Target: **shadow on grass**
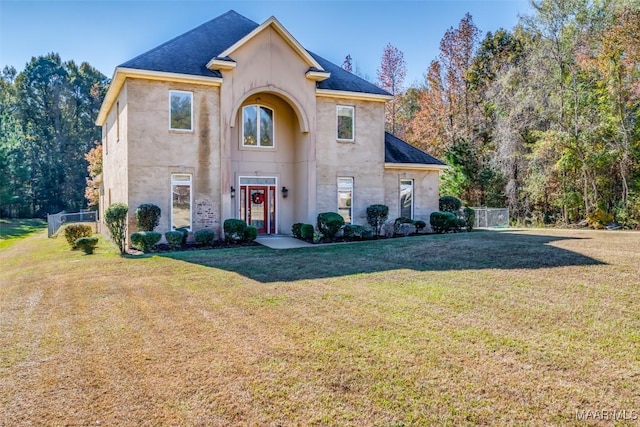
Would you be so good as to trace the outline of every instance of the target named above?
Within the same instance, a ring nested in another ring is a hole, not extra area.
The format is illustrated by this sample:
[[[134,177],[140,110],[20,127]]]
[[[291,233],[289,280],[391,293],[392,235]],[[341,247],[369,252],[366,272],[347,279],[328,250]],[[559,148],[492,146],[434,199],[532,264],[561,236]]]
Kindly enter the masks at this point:
[[[34,232],[42,229],[46,227],[46,222],[40,219],[16,219],[14,220],[0,219],[0,240],[10,240],[25,237]]]
[[[578,253],[548,245],[559,240],[577,240],[577,238],[547,236],[490,231],[479,231],[471,233],[412,237],[377,241],[330,245],[286,250],[276,250],[261,246],[223,250],[208,250],[188,252],[179,252],[160,255],[174,259],[234,272],[263,283],[334,277],[402,269],[429,271],[496,269],[535,269],[565,266],[600,265],[604,263]]]

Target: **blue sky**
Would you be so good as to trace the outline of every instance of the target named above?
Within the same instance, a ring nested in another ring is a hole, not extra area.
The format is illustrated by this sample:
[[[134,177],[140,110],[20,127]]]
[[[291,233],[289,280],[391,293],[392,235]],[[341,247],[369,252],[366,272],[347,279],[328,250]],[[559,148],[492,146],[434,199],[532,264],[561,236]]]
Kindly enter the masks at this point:
[[[20,72],[31,57],[53,52],[59,53],[63,60],[86,61],[110,78],[116,66],[231,9],[259,23],[274,15],[304,47],[339,65],[349,53],[360,72],[374,81],[384,46],[390,42],[404,53],[408,70],[405,86],[422,80],[429,64],[438,54],[439,42],[446,30],[457,25],[467,11],[483,34],[501,27],[511,30],[517,23],[519,14],[530,13],[529,0],[499,0],[343,1],[291,0],[287,1],[135,0],[88,0],[60,1],[0,0],[0,66],[12,65]]]

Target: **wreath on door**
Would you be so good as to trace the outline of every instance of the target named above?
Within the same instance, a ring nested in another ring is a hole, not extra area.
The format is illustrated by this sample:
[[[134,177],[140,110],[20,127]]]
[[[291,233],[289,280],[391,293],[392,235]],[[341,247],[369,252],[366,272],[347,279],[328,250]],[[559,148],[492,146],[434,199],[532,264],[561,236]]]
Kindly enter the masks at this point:
[[[264,201],[264,195],[263,193],[255,192],[257,193],[252,194],[251,199],[253,204],[262,204]]]

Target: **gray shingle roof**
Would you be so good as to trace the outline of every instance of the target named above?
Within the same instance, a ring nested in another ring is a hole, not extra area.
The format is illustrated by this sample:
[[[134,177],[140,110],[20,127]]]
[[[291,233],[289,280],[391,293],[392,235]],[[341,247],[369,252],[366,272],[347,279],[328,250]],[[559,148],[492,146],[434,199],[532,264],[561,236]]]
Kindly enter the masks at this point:
[[[441,161],[404,141],[388,132],[385,132],[385,163],[407,163],[433,165],[439,165],[443,166],[446,164]]]
[[[207,69],[206,65],[212,58],[216,57],[259,26],[257,23],[241,15],[231,10],[151,50],[123,63],[119,67],[211,77],[222,77],[220,72]],[[385,95],[389,95],[387,92],[315,54],[308,52],[326,71],[331,73],[331,77],[317,84],[318,88]]]

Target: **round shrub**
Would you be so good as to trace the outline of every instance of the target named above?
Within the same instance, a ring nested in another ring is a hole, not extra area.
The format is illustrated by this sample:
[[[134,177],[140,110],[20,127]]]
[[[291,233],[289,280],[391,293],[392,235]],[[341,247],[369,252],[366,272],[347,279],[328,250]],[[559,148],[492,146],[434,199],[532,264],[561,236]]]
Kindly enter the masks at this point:
[[[118,247],[121,253],[125,253],[126,249],[125,245],[126,239],[127,222],[128,206],[123,203],[114,203],[107,208],[104,216],[105,222],[110,232],[112,238],[114,242]]]
[[[462,203],[459,199],[453,196],[444,196],[439,198],[439,210],[443,212],[456,212],[460,210]]]
[[[245,221],[238,219],[228,219],[224,221],[223,226],[226,240],[238,241],[242,241],[245,237],[245,232],[247,225]]]
[[[301,237],[301,228],[303,224],[301,223],[296,223],[292,225],[292,229],[291,229],[293,237],[300,239]]]
[[[215,238],[215,231],[208,229],[202,229],[194,232],[194,238],[197,244],[204,246],[212,246],[214,242]]]
[[[442,212],[438,211],[436,212],[432,212],[430,216],[430,224],[432,228],[435,233],[445,233],[451,231],[457,230],[457,217],[453,213],[449,212]]]
[[[318,231],[329,239],[333,240],[344,224],[344,218],[337,213],[331,212],[326,212],[318,214],[317,219],[317,225]]]
[[[368,206],[366,210],[368,224],[372,226],[374,230],[376,236],[380,234],[382,226],[388,218],[389,207],[385,205],[377,204]]]
[[[419,232],[426,228],[426,222],[421,220],[416,220],[414,223],[415,226],[418,233]]]
[[[312,242],[314,237],[314,230],[315,232],[313,225],[309,224],[302,224],[301,229],[301,238],[304,240]]]
[[[79,238],[86,237],[91,237],[93,234],[93,229],[90,225],[84,224],[70,224],[65,227],[64,232],[65,238],[72,249],[77,249],[78,247],[76,243]]]
[[[142,204],[137,208],[135,212],[136,224],[138,228],[142,231],[152,231],[158,226],[160,217],[161,215],[161,211],[159,207],[153,204]]]
[[[171,249],[178,249],[182,246],[184,233],[180,232],[182,231],[172,230],[174,231],[168,231],[165,233],[165,237]]]
[[[258,231],[257,227],[248,225],[250,226],[246,227],[244,235],[244,240],[248,242],[253,242],[251,241],[257,240],[256,239],[258,235]]]
[[[181,227],[174,230],[182,233],[182,245],[186,245],[188,236],[189,234],[189,229],[185,227]]]
[[[137,232],[132,234],[131,237],[132,246],[144,252],[150,252],[153,248],[160,240],[162,236],[160,233],[152,231],[146,231],[142,232]]]
[[[79,237],[75,242],[75,247],[79,248],[85,252],[85,254],[93,254],[94,250],[98,243],[98,237]]]

